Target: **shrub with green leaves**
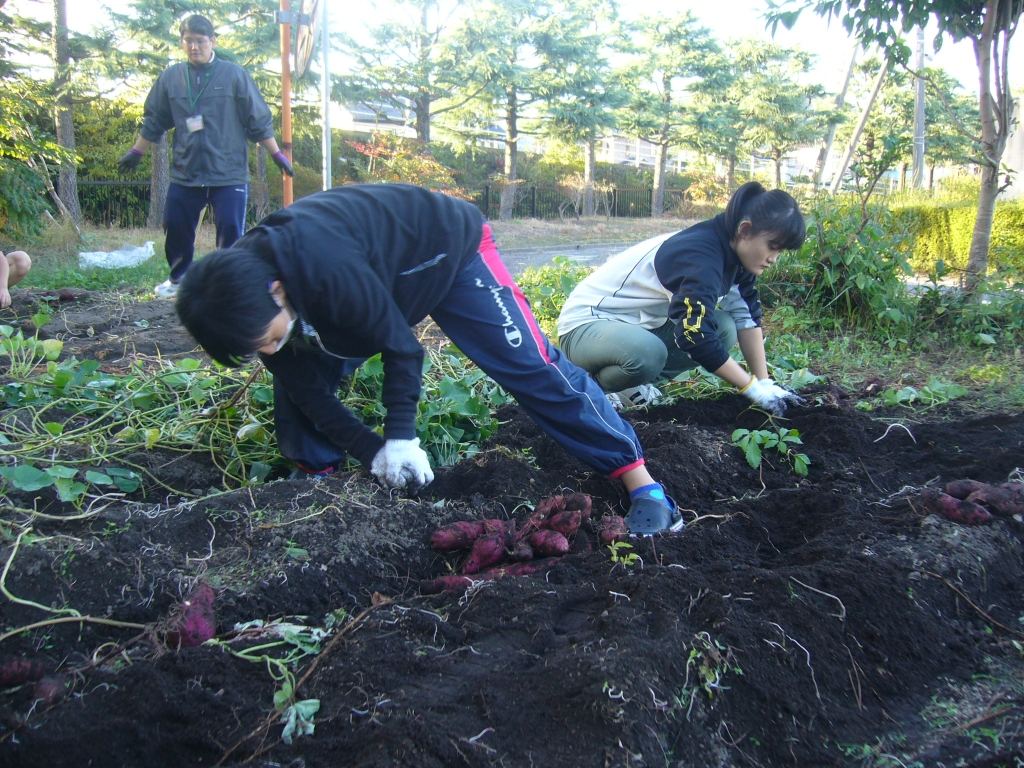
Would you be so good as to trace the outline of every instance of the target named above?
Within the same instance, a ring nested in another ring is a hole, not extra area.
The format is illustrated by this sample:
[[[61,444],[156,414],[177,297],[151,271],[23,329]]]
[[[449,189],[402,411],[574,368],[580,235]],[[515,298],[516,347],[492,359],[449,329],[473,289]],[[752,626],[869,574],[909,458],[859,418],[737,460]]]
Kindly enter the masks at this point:
[[[527,268],[516,281],[529,301],[534,315],[545,334],[554,340],[556,321],[568,296],[579,283],[592,272],[593,268],[572,260],[563,256],[553,258],[553,264]]]
[[[910,236],[906,226],[896,219],[886,207],[874,204],[864,207],[850,195],[834,198],[822,197],[815,200],[807,214],[808,236],[802,248],[796,252],[784,252],[775,268],[765,273],[760,282],[767,301],[776,305],[790,302],[851,325],[885,333],[909,327],[913,322],[915,305],[902,279],[911,271],[906,259]]]

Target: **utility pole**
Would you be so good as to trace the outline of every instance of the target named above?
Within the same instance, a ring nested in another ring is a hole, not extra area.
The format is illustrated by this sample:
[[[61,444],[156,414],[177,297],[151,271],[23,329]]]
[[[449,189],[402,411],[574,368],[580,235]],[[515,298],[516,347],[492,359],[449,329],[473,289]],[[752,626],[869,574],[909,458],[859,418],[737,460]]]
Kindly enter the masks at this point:
[[[292,160],[291,88],[290,61],[291,23],[290,0],[280,0],[280,39],[282,70],[282,143],[281,148],[290,161]],[[293,203],[293,188],[292,177],[282,173],[283,183],[283,204],[287,207]]]
[[[919,75],[915,80],[914,124],[913,143],[913,164],[912,187],[917,190],[923,187],[925,155],[925,81],[922,76],[925,65],[924,42],[924,29],[919,26],[917,38],[917,53],[916,68]]]
[[[323,166],[323,189],[327,190],[332,188],[332,152],[330,120],[330,95],[331,91],[330,80],[329,55],[330,42],[329,33],[329,0],[322,0],[321,38],[323,79],[323,114],[322,123],[323,133],[322,144]]]

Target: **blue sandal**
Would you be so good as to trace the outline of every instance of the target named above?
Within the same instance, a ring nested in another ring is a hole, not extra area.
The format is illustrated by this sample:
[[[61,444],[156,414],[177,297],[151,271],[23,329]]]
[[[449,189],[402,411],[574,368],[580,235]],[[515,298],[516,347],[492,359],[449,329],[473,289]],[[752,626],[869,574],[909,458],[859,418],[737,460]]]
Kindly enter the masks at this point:
[[[633,500],[625,520],[631,536],[649,537],[662,532],[675,532],[681,530],[684,526],[684,521],[673,499],[666,496],[664,500],[647,495],[643,495]],[[666,506],[666,500],[670,506]]]

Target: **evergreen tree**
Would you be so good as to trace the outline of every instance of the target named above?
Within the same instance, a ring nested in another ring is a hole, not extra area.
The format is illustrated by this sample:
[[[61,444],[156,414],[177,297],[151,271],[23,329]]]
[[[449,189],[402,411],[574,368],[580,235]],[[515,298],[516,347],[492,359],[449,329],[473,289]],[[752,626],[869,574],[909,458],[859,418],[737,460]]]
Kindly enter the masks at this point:
[[[629,103],[620,113],[620,123],[626,132],[650,142],[655,148],[654,186],[652,198],[652,216],[663,216],[666,163],[669,149],[684,143],[691,132],[686,127],[694,93],[704,90],[718,90],[725,75],[721,66],[720,48],[708,29],[699,25],[690,11],[672,17],[660,16],[642,18],[635,23],[634,57],[626,72],[636,85]]]
[[[743,94],[738,103],[744,139],[752,149],[766,149],[775,166],[775,187],[782,187],[781,165],[783,157],[792,150],[819,141],[833,118],[832,110],[821,103],[827,93],[820,85],[801,82],[811,69],[811,56],[805,52],[756,41],[749,41],[736,49],[736,57],[742,76],[739,87]]]

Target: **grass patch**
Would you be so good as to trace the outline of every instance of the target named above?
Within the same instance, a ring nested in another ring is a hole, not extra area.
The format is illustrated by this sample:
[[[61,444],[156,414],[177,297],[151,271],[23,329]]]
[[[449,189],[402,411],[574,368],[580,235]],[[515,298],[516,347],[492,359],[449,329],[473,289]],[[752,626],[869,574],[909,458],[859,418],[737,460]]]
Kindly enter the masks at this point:
[[[81,240],[71,226],[55,224],[46,228],[40,236],[28,242],[16,242],[0,237],[0,248],[5,252],[18,249],[27,251],[34,261],[32,271],[17,288],[55,289],[73,287],[99,291],[123,291],[133,293],[148,293],[157,284],[167,279],[168,271],[164,249],[164,233],[160,230],[142,228],[118,229],[88,225],[81,226]],[[78,252],[83,251],[114,251],[125,245],[139,246],[153,240],[155,255],[142,264],[135,267],[119,269],[80,269],[78,265]],[[215,249],[216,235],[213,225],[204,224],[197,232],[196,251],[198,257]]]

